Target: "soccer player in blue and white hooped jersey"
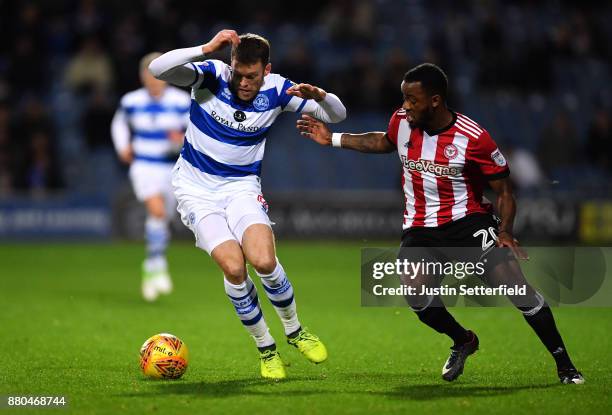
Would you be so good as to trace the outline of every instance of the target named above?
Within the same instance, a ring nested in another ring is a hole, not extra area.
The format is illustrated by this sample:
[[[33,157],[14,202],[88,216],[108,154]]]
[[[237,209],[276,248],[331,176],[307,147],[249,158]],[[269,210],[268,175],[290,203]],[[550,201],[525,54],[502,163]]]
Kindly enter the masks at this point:
[[[301,112],[329,122],[340,122],[347,116],[344,106],[336,96],[310,84],[294,84],[280,75],[271,73],[268,40],[253,34],[238,35],[234,30],[221,30],[205,45],[170,51],[153,61],[149,67],[156,77],[180,86],[192,87],[190,117],[182,152],[173,172],[173,184],[182,220],[195,234],[196,245],[209,253],[223,271],[225,290],[244,326],[254,339],[260,352],[262,377],[280,379],[286,376],[284,367],[262,314],[256,289],[247,272],[245,260],[251,264],[260,278],[265,292],[283,323],[288,342],[297,348],[312,362],[319,363],[327,359],[327,350],[318,338],[301,327],[297,314],[293,288],[275,254],[274,237],[267,214],[267,205],[261,193],[260,174],[267,132],[282,111]],[[232,44],[230,66],[220,61],[202,59],[205,55],[223,48]]]
[[[147,217],[145,225],[145,238],[147,246],[147,256],[142,267],[142,294],[146,301],[154,301],[161,294],[171,293],[172,288],[165,253],[169,238],[169,229],[168,224],[176,205],[171,182],[172,168],[183,139],[188,120],[190,100],[189,94],[177,88],[168,86],[166,82],[156,79],[148,70],[149,63],[162,54],[152,52],[141,59],[140,66],[140,74],[143,87],[124,95],[114,116],[111,127],[112,138],[117,152],[121,160],[130,165],[129,174],[136,197],[146,205]]]

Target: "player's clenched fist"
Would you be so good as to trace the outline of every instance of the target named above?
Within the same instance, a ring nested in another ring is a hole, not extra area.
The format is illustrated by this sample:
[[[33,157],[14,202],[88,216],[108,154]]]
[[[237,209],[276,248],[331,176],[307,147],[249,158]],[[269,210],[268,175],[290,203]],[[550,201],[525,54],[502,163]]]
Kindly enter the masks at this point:
[[[202,50],[204,54],[208,54],[215,51],[219,50],[226,46],[226,44],[237,45],[240,43],[240,39],[236,31],[228,29],[225,29],[218,32],[210,41],[203,45]]]

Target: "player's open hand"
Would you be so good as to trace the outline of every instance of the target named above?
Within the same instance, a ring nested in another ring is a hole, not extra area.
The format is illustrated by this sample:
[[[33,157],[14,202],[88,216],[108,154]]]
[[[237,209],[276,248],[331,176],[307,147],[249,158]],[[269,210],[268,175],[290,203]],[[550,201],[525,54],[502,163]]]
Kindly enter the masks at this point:
[[[302,135],[309,138],[318,143],[322,145],[331,145],[331,137],[332,135],[326,124],[308,115],[303,114],[301,118],[297,122],[296,126]]]
[[[498,234],[496,243],[498,247],[505,247],[510,248],[514,256],[518,260],[529,260],[529,257],[525,250],[522,249],[519,245],[518,240],[513,237],[508,231],[502,231]]]
[[[304,83],[296,84],[287,89],[286,92],[289,95],[296,96],[303,99],[313,99],[318,102],[323,100],[326,95],[326,91],[322,89],[312,85]]]
[[[203,45],[202,50],[204,54],[207,54],[221,49],[228,44],[234,45],[238,45],[240,43],[240,39],[236,31],[228,29],[225,29],[218,32],[210,41]]]

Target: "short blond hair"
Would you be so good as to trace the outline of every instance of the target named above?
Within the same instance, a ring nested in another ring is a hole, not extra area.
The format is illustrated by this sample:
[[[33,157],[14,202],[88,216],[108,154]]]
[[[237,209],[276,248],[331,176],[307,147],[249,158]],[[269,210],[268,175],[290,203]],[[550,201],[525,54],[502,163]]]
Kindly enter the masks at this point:
[[[160,52],[151,52],[142,57],[140,61],[139,66],[140,72],[147,70],[151,62],[155,59],[162,55]]]

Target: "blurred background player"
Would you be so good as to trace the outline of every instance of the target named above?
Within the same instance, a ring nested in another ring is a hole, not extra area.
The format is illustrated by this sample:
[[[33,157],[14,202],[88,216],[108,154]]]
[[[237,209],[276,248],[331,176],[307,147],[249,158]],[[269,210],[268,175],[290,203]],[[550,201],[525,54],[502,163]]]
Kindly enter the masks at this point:
[[[266,293],[282,322],[288,343],[297,348],[310,362],[319,363],[327,359],[327,350],[318,338],[301,327],[297,314],[293,288],[275,254],[274,236],[267,213],[268,207],[262,195],[260,177],[267,132],[282,111],[307,113],[329,122],[339,122],[345,118],[346,110],[337,97],[309,84],[295,84],[279,75],[271,73],[269,41],[259,35],[244,34],[239,37],[234,30],[221,30],[205,45],[169,51],[153,61],[149,67],[156,77],[177,85],[192,87],[190,119],[183,148],[173,174],[173,184],[183,222],[192,230],[196,238],[196,246],[208,252],[224,273],[225,290],[242,323],[253,338],[260,352],[261,375],[266,378],[281,379],[286,377],[284,366],[260,308],[257,291],[247,271],[245,260],[251,264],[260,278]],[[200,60],[205,56],[231,44],[231,66],[217,60]]]
[[[172,283],[168,269],[166,250],[170,237],[169,223],[176,205],[171,183],[171,171],[184,136],[190,102],[189,94],[153,77],[148,68],[150,62],[162,54],[154,52],[143,57],[140,62],[140,77],[143,87],[124,95],[112,120],[111,129],[113,143],[121,161],[129,165],[129,176],[137,199],[145,204],[147,215],[145,225],[146,257],[142,265],[142,294],[145,300],[154,302],[160,294],[169,294],[172,290]]]
[[[517,258],[527,259],[513,235],[513,226],[516,208],[507,162],[489,133],[473,120],[447,107],[448,80],[445,73],[436,64],[424,63],[405,73],[401,87],[404,103],[392,116],[387,132],[374,132],[361,134],[331,133],[325,124],[304,114],[297,126],[301,133],[320,144],[346,148],[368,153],[386,153],[397,151],[403,167],[402,186],[405,196],[405,206],[401,248],[408,248],[399,255],[410,255],[415,251],[436,257],[438,251],[434,247],[478,247],[472,262],[483,260],[486,264],[486,283],[496,287],[515,284],[527,286],[527,295],[520,298],[510,298],[554,358],[560,380],[563,384],[582,384],[584,380],[571,361],[555,323],[551,310],[541,295],[527,284],[520,270],[503,251],[492,247],[508,247]],[[433,329],[450,337],[455,342],[442,371],[444,380],[452,381],[462,374],[467,357],[478,350],[479,340],[475,333],[462,327],[448,311],[438,296],[407,296],[409,304],[420,320]],[[483,195],[484,183],[489,184],[497,196],[497,212],[499,220],[493,215],[493,206]],[[431,276],[419,275],[403,282],[416,286],[418,291],[431,280]]]

